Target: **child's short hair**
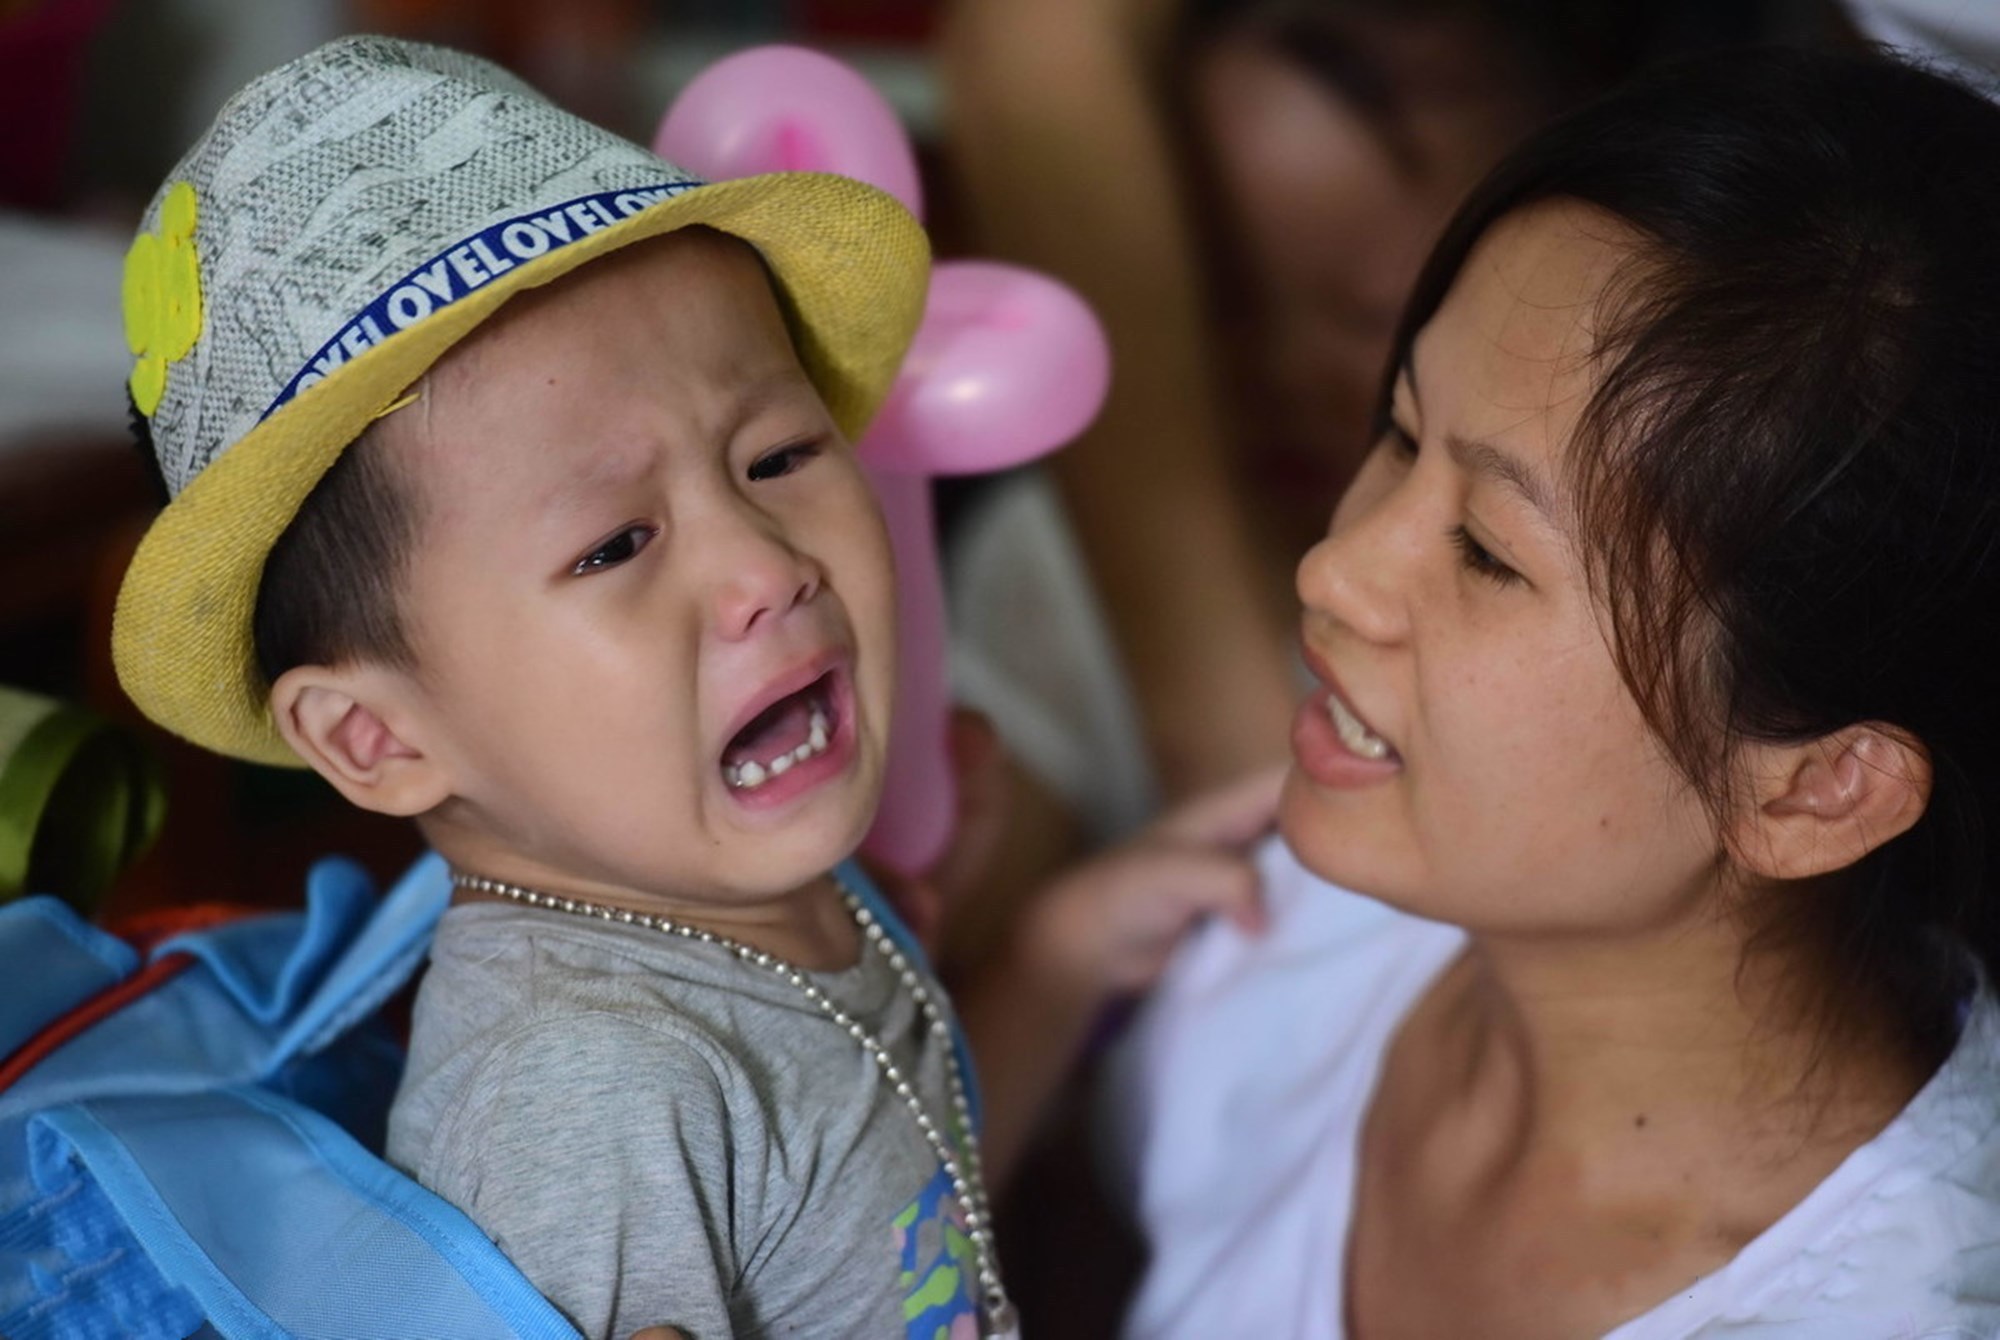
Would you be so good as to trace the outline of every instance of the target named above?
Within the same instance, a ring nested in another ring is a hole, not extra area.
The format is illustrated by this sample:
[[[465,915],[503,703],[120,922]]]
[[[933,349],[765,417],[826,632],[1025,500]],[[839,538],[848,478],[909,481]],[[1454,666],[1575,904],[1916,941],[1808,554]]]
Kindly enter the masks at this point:
[[[1600,208],[1637,230],[1638,253],[1599,314],[1598,381],[1567,462],[1578,540],[1610,619],[1619,667],[1656,735],[1694,788],[1720,811],[1737,799],[1739,742],[1811,740],[1861,722],[1909,733],[1931,760],[1934,790],[1919,822],[1822,888],[1762,908],[1767,935],[1808,937],[1824,949],[1834,990],[1893,1002],[1906,1026],[1934,1045],[1954,1033],[1967,946],[1990,976],[2000,965],[2000,694],[2000,272],[1992,256],[2000,219],[2000,108],[1951,81],[1878,56],[1760,51],[1668,70],[1557,123],[1518,149],[1467,201],[1428,262],[1398,335],[1392,378],[1479,239],[1501,217],[1540,201],[1572,199]]]
[[[371,36],[334,41],[239,91],[159,191],[126,260],[125,329],[136,361],[130,387],[173,497],[140,545],[120,593],[112,646],[121,681],[141,710],[166,727],[225,754],[297,766],[266,710],[272,669],[352,655],[408,656],[393,593],[417,503],[391,463],[342,455],[433,363],[513,296],[617,248],[687,226],[707,226],[750,243],[766,263],[805,370],[841,430],[856,435],[889,387],[921,314],[929,252],[920,228],[893,198],[851,179],[787,173],[711,184],[555,107],[495,66],[464,54]],[[266,572],[282,590],[260,603]]]
[[[299,665],[339,665],[363,661],[409,668],[414,659],[400,612],[399,581],[417,538],[421,507],[408,471],[396,463],[373,428],[343,451],[302,504],[296,516],[270,550],[259,585],[253,622],[254,649],[260,671],[268,682]]]
[[[252,630],[258,669],[268,682],[299,665],[340,665],[362,660],[408,668],[415,662],[399,611],[399,578],[415,542],[419,513],[410,479],[387,455],[372,428],[342,452],[311,492],[272,549],[259,583]],[[161,507],[171,501],[171,490],[160,468],[147,417],[128,403],[133,440],[150,475]]]

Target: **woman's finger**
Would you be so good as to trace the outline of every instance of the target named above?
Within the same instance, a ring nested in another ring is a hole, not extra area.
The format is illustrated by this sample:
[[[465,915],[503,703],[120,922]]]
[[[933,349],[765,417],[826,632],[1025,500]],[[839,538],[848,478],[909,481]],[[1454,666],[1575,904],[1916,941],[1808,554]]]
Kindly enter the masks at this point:
[[[1155,831],[1174,840],[1242,847],[1265,834],[1273,826],[1287,765],[1273,765],[1183,803],[1160,820]]]

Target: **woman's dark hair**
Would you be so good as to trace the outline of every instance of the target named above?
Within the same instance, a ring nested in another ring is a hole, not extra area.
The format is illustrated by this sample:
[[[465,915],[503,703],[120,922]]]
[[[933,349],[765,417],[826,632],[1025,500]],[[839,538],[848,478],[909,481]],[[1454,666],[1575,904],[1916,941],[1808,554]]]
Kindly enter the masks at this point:
[[[1538,201],[1579,200],[1614,215],[1639,233],[1638,254],[1599,319],[1597,382],[1566,464],[1588,570],[1609,614],[1617,661],[1648,721],[1697,792],[1720,812],[1733,800],[1738,743],[1806,741],[1858,723],[1879,723],[1914,740],[1934,771],[1930,804],[1912,829],[1804,896],[1773,895],[1753,943],[1804,941],[1826,966],[1808,1007],[1834,1029],[1855,1002],[1893,1001],[1907,1040],[1934,1052],[1949,1042],[1967,983],[1956,958],[1968,948],[1992,980],[2000,963],[2000,878],[1992,852],[2000,824],[2000,270],[2000,108],[1947,79],[1871,54],[1760,50],[1670,67],[1551,126],[1519,147],[1468,198],[1429,260],[1398,332],[1391,368],[1399,367],[1478,241],[1499,219]]]
[[[398,583],[415,537],[416,504],[406,481],[385,457],[373,433],[365,433],[340,454],[306,499],[267,557],[253,617],[253,639],[258,668],[268,683],[298,664],[337,665],[366,660],[408,666],[412,658],[399,610]],[[170,496],[152,441],[150,422],[127,400],[132,435],[164,507]]]

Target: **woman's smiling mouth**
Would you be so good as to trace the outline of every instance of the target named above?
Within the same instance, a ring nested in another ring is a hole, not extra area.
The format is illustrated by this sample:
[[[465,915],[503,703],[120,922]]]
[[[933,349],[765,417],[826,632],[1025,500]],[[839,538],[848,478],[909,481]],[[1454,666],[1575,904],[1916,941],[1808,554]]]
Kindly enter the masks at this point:
[[[1384,760],[1393,752],[1387,742],[1373,732],[1336,692],[1329,690],[1326,699],[1327,711],[1342,744],[1359,757],[1369,760]]]
[[[1292,737],[1293,754],[1302,773],[1321,785],[1341,789],[1373,785],[1402,771],[1403,759],[1388,739],[1377,733],[1350,701],[1328,663],[1308,646],[1302,649],[1307,666],[1322,687],[1307,697],[1295,716]]]

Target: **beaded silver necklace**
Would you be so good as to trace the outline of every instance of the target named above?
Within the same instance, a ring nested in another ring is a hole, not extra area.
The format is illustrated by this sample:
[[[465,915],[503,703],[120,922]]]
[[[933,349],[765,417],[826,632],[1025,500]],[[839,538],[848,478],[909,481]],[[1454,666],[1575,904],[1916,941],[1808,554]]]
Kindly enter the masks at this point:
[[[527,905],[646,929],[722,948],[744,963],[771,972],[804,994],[827,1018],[853,1038],[875,1064],[881,1079],[907,1107],[946,1173],[966,1221],[966,1236],[973,1249],[983,1304],[981,1334],[994,1340],[1019,1340],[1018,1319],[997,1272],[989,1206],[968,1097],[949,1026],[927,985],[869,909],[836,875],[834,883],[869,947],[884,957],[922,1013],[930,1036],[944,1053],[950,1093],[964,1156],[962,1160],[880,1038],[835,1003],[804,971],[785,959],[719,934],[667,918],[560,896],[456,870],[451,881],[458,888],[494,895]]]

